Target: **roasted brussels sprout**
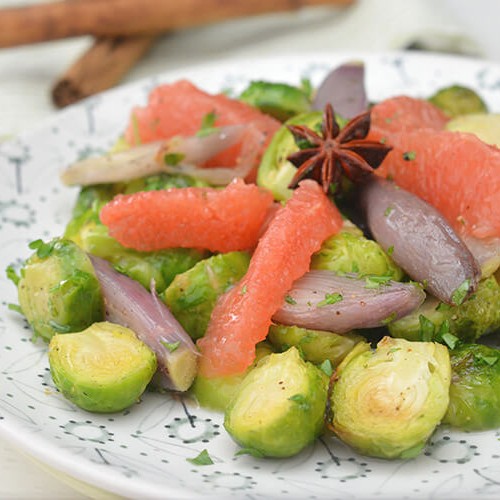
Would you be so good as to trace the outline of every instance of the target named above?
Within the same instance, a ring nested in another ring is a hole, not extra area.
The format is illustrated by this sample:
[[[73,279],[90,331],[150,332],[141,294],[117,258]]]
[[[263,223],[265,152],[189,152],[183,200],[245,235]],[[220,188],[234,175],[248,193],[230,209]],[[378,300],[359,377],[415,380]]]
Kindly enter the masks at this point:
[[[474,134],[483,141],[494,146],[500,147],[500,114],[475,113],[456,117],[448,122],[445,127],[449,130],[454,131],[466,132]]]
[[[205,333],[211,314],[218,297],[234,285],[247,271],[250,259],[249,254],[242,252],[232,252],[224,254],[219,254],[199,262],[190,269],[176,276],[172,283],[165,291],[163,297],[164,301],[176,318],[193,339],[201,338]]]
[[[95,200],[88,209],[82,212],[79,210],[76,217],[73,217],[67,226],[64,236],[73,241],[85,251],[91,254],[105,259],[112,263],[116,269],[139,282],[145,287],[149,288],[153,279],[157,292],[161,294],[172,281],[176,275],[189,269],[206,255],[204,252],[194,249],[168,249],[152,252],[141,252],[124,247],[109,235],[108,228],[100,222],[99,215],[100,209],[107,200]],[[77,206],[80,202],[80,196]]]
[[[484,113],[488,111],[485,103],[479,95],[472,89],[459,85],[454,85],[441,89],[429,98],[430,102],[444,111],[448,116],[453,117],[473,113]]]
[[[364,237],[362,231],[350,223],[345,224],[341,231],[323,242],[321,249],[312,256],[311,263],[311,269],[322,269],[334,271],[338,273],[357,273],[360,277],[370,275],[385,276],[398,282],[403,276],[403,272],[382,249],[378,243]]]
[[[270,327],[267,339],[280,351],[284,351],[293,346],[297,348],[306,360],[316,364],[320,364],[328,360],[332,367],[336,367],[353,348],[358,343],[364,340],[362,336],[352,333],[338,334],[326,331],[308,329],[295,326],[288,326],[275,324]]]
[[[302,359],[297,349],[292,347],[284,353],[267,355],[244,379],[235,397],[229,405],[225,413],[224,426],[233,439],[244,448],[255,450],[260,455],[271,457],[284,457],[291,456],[299,452],[316,438],[322,431],[327,400],[328,378],[320,369]]]
[[[204,407],[219,411],[225,411],[231,401],[238,392],[241,384],[246,376],[258,363],[262,359],[273,352],[271,345],[264,341],[256,345],[256,355],[254,363],[244,373],[229,376],[208,378],[198,374],[191,389],[193,395],[199,404]]]
[[[137,402],[156,370],[156,357],[152,350],[139,340],[131,329],[108,322],[98,322],[81,332],[64,335],[55,335],[51,340],[49,346],[49,362],[52,377],[56,386],[65,397],[81,408],[89,411],[105,413],[121,411]]]
[[[302,89],[283,83],[278,83],[262,81],[254,81],[239,95],[239,100],[247,103],[276,118],[281,121],[285,121],[298,114],[310,111],[311,107],[311,103],[309,97]]]
[[[57,238],[45,243],[41,239],[31,243],[29,247],[37,251],[27,259],[21,270],[21,276],[17,284],[20,309],[33,329],[36,336],[40,336],[48,342],[54,334],[81,331],[97,321],[104,319],[104,306],[100,287],[89,258],[77,245],[70,241]]]
[[[272,140],[265,152],[258,170],[257,180],[257,184],[269,189],[277,200],[286,200],[291,196],[292,192],[288,187],[297,169],[287,158],[290,154],[298,150],[293,136],[286,126],[289,124],[302,124],[312,128],[321,126],[322,120],[322,112],[309,112],[311,113],[300,114],[286,122],[274,135]]]
[[[462,344],[450,351],[452,374],[449,405],[443,422],[464,430],[472,431],[496,428],[500,426],[500,350],[485,345],[471,344]]]
[[[331,428],[344,442],[362,454],[382,458],[410,458],[419,454],[430,436],[445,414],[448,406],[451,370],[448,349],[440,344],[428,342],[413,342],[385,337],[378,344],[376,350],[370,350],[367,345],[358,344],[337,368],[331,393]]]
[[[409,315],[393,322],[388,325],[390,334],[394,337],[417,341],[442,340],[443,335],[450,334],[465,342],[473,342],[481,336],[495,331],[500,328],[500,287],[495,277],[491,276],[480,282],[475,294],[458,306],[450,306],[439,302],[433,298],[428,298],[422,306]]]

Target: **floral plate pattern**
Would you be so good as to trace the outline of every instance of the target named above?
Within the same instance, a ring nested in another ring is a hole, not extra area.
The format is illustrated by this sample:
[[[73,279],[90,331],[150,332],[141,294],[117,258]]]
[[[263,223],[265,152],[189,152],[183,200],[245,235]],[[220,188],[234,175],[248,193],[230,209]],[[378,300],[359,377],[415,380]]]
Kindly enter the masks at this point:
[[[86,413],[66,401],[51,382],[44,342],[31,342],[31,331],[21,316],[8,309],[8,304],[17,302],[15,288],[1,272],[0,281],[0,435],[47,465],[88,483],[125,497],[160,498],[320,498],[340,499],[369,498],[500,498],[500,431],[464,433],[442,428],[437,431],[420,457],[406,461],[387,461],[360,456],[331,436],[323,437],[295,458],[272,460],[236,454],[238,448],[224,431],[221,415],[201,409],[191,399],[146,393],[141,403],[119,414],[101,415]],[[471,86],[479,91],[492,110],[500,111],[500,65],[465,58],[407,52],[375,54],[352,53],[301,55],[240,62],[228,61],[159,75],[97,96],[57,114],[34,129],[0,146],[0,267],[17,266],[31,253],[26,244],[37,238],[45,239],[62,234],[76,196],[76,190],[63,187],[58,180],[59,169],[78,158],[106,151],[123,131],[132,107],[144,103],[150,90],[159,83],[185,78],[212,92],[228,89],[238,92],[253,78],[297,83],[308,77],[315,86],[330,68],[352,59],[365,61],[369,99],[373,101],[400,93],[423,97],[429,96],[439,87],[455,83]],[[188,461],[206,449],[214,463],[198,467]]]

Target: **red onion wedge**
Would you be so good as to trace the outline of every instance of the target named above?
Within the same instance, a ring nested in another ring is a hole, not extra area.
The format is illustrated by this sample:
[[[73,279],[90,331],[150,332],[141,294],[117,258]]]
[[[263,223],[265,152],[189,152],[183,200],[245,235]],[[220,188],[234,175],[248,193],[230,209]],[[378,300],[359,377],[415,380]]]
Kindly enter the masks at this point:
[[[245,178],[252,169],[263,142],[263,134],[251,125],[232,125],[219,128],[204,136],[174,137],[166,141],[159,141],[140,145],[126,150],[97,157],[91,157],[72,164],[61,173],[60,178],[65,185],[86,185],[121,182],[164,172],[197,177],[215,185],[225,185],[237,177]],[[238,164],[234,168],[224,167],[204,168],[200,166],[220,152],[243,140],[245,138]]]
[[[368,104],[364,82],[365,74],[365,69],[362,62],[350,62],[342,65],[336,68],[328,74],[318,88],[312,104],[313,109],[320,110],[324,110],[326,104],[331,103],[336,113],[344,118],[349,119],[354,117],[367,110]]]
[[[92,262],[103,293],[107,319],[113,322],[129,328],[134,331],[139,339],[150,347],[155,353],[157,357],[159,374],[154,381],[161,381],[162,385],[159,389],[166,389],[178,391],[186,391],[191,385],[197,372],[197,361],[199,353],[192,340],[165,305],[157,296],[152,286],[152,293],[148,292],[142,285],[128,277],[115,271],[109,263],[104,260],[94,256],[90,256]]]
[[[412,279],[421,283],[425,289],[442,301],[451,305],[457,305],[463,302],[476,288],[481,275],[481,271],[477,262],[467,247],[440,213],[433,207],[421,199],[389,181],[373,177],[360,187],[356,200],[361,207],[368,227],[374,238],[384,250],[389,252],[394,260]]]
[[[294,283],[293,287],[288,293],[283,305],[273,316],[274,321],[287,325],[294,325],[306,328],[342,333],[355,329],[380,327],[408,314],[421,305],[425,298],[425,293],[418,285],[393,281],[383,277],[368,277],[360,279],[353,275],[340,276],[329,270],[312,270]]]

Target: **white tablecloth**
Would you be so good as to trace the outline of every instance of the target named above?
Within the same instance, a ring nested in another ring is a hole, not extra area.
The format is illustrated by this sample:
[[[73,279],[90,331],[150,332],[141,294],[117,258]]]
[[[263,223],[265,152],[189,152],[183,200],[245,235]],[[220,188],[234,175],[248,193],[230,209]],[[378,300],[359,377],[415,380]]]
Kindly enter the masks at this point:
[[[128,82],[150,74],[203,62],[227,58],[294,53],[299,51],[356,49],[374,51],[401,48],[414,44],[430,49],[462,52],[500,61],[500,45],[495,44],[497,36],[495,22],[499,17],[500,7],[495,0],[408,0],[360,0],[350,9],[320,8],[280,15],[275,15],[190,30],[163,38],[127,77]],[[8,138],[36,124],[55,111],[50,101],[50,88],[54,81],[91,42],[88,37],[9,49],[0,49],[0,140]],[[64,479],[45,470],[7,443],[0,441],[0,498],[52,499],[105,497],[104,493],[86,490],[82,485],[64,484]],[[19,4],[19,1],[0,0],[0,6]]]

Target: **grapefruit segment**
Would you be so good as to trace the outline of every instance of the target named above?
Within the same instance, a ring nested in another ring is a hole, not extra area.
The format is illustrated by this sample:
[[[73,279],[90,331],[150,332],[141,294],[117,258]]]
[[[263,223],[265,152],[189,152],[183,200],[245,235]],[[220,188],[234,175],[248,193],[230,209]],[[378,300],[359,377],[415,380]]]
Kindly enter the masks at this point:
[[[372,140],[383,140],[393,146],[397,146],[397,139],[401,132],[407,132],[423,128],[430,128],[436,130],[442,130],[449,119],[440,109],[426,100],[405,96],[396,96],[380,102],[373,106],[371,113],[371,125],[369,137]]]
[[[261,153],[264,151],[273,135],[281,125],[280,122],[245,103],[228,97],[222,94],[214,95],[206,93],[187,80],[181,80],[170,84],[159,85],[151,93],[146,106],[133,108],[131,119],[125,132],[125,138],[128,144],[133,145],[165,139],[178,135],[188,136],[195,134],[199,131],[205,117],[213,112],[215,120],[212,126],[217,127],[226,125],[243,124],[253,124],[263,136]],[[230,167],[236,165],[241,149],[241,143],[229,148],[210,160],[207,166],[221,166]],[[260,161],[260,155],[257,156],[256,167]],[[246,140],[244,136],[242,143]]]
[[[500,149],[486,144],[472,134],[442,130],[421,129],[413,132],[401,132],[397,138],[397,147],[389,154],[376,172],[380,176],[392,178],[397,184],[425,200],[436,208],[443,214],[459,233],[471,234],[478,238],[500,236],[500,153]]]
[[[216,252],[225,252],[252,249],[257,243],[261,229],[273,204],[273,198],[271,193],[253,184],[246,184],[240,180],[236,180],[223,189],[193,187],[141,192],[128,195],[119,195],[103,207],[100,214],[101,220],[109,229],[109,234],[125,246],[141,251],[151,251],[174,247],[191,248],[201,248]]]
[[[342,220],[339,212],[326,196],[319,185],[311,180],[304,180],[286,205],[279,209],[261,238],[251,259],[248,271],[239,283],[220,298],[213,311],[205,336],[197,342],[202,354],[200,371],[203,376],[210,377],[230,375],[243,372],[253,362],[256,344],[266,338],[272,316],[284,301],[287,291],[291,289],[293,282],[308,271],[312,254],[318,250],[325,239],[339,231],[342,225]]]

